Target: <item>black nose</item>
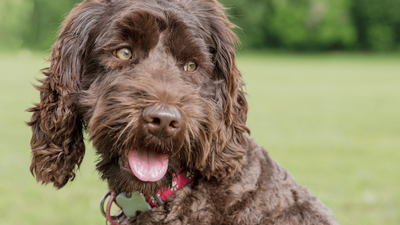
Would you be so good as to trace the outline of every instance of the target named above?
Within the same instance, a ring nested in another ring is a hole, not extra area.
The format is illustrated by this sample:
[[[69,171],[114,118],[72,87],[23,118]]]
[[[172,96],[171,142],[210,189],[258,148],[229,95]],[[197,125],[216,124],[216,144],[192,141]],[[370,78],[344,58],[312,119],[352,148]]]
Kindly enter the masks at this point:
[[[158,137],[169,137],[178,131],[181,126],[182,122],[181,114],[177,108],[163,104],[161,105],[154,105],[146,107],[143,112],[142,116],[150,133]]]

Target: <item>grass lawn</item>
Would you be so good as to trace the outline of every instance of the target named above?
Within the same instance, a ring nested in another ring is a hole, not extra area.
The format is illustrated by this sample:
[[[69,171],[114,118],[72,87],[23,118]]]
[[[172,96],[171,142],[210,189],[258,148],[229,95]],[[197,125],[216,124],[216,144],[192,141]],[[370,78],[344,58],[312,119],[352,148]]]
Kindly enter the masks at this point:
[[[289,170],[297,181],[308,188],[333,210],[335,216],[342,225],[400,225],[400,121],[400,55],[323,54],[315,55],[299,55],[281,54],[243,53],[238,55],[238,64],[247,85],[249,108],[248,123],[253,137],[270,151],[272,157]],[[99,200],[107,189],[106,184],[98,179],[98,175],[94,168],[96,157],[93,150],[89,147],[80,171],[75,181],[56,191],[52,186],[42,186],[36,183],[29,171],[30,159],[30,143],[31,130],[23,123],[29,120],[30,114],[24,111],[40,98],[38,92],[32,88],[30,83],[36,83],[35,78],[42,77],[38,71],[47,65],[43,59],[47,54],[30,54],[25,52],[18,54],[0,54],[0,144],[1,151],[0,164],[0,216],[2,225],[49,224],[104,224],[105,220],[99,212]]]

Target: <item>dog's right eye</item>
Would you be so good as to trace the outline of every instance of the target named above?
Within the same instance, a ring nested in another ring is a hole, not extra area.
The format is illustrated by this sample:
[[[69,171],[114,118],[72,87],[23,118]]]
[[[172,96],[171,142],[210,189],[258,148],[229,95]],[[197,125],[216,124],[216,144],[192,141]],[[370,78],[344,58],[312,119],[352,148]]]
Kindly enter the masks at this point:
[[[122,49],[115,50],[115,51],[114,55],[118,58],[122,60],[128,60],[132,58],[132,53],[130,49],[126,48],[122,48]]]
[[[192,72],[196,70],[197,66],[194,62],[188,62],[190,63],[186,63],[184,66],[184,71],[188,72]]]

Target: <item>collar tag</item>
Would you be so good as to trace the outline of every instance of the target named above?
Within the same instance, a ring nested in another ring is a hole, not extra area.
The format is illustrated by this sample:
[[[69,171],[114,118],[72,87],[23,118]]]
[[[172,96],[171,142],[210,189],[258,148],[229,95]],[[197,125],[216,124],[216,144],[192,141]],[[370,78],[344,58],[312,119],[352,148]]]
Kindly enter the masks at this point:
[[[119,194],[116,198],[116,200],[117,204],[121,207],[125,215],[132,218],[136,216],[136,212],[139,211],[146,211],[150,209],[151,209],[151,207],[147,202],[143,195],[143,194],[137,192],[131,193],[126,193],[124,192]]]

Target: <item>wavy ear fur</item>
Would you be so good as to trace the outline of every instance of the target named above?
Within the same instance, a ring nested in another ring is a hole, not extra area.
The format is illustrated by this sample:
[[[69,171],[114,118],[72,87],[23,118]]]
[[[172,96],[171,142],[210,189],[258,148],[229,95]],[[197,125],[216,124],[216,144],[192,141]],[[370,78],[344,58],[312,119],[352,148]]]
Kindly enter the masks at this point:
[[[88,42],[89,32],[91,27],[96,20],[93,12],[89,8],[95,4],[101,4],[91,1],[86,1],[74,8],[64,22],[63,27],[57,40],[52,48],[52,52],[48,60],[51,64],[49,68],[42,70],[46,78],[40,81],[42,85],[34,87],[40,91],[40,102],[33,107],[27,110],[33,113],[31,121],[27,123],[32,129],[33,134],[31,139],[32,157],[30,169],[32,174],[35,175],[38,182],[47,183],[53,182],[55,187],[61,188],[70,180],[72,181],[75,177],[75,171],[80,165],[84,157],[85,149],[82,132],[82,118],[76,113],[75,106],[75,100],[70,94],[80,92],[80,84],[79,80],[82,67],[81,63],[85,54],[85,48]]]
[[[216,144],[211,148],[211,153],[208,157],[208,164],[202,172],[206,177],[214,177],[220,180],[230,176],[237,171],[241,169],[241,166],[245,164],[245,158],[247,143],[245,136],[245,132],[250,133],[249,129],[245,125],[247,117],[247,112],[248,108],[244,93],[242,89],[244,85],[240,71],[237,69],[234,43],[239,41],[231,28],[236,27],[228,21],[224,13],[220,4],[215,2],[218,8],[214,10],[214,16],[210,22],[211,28],[211,34],[215,68],[213,74],[217,86],[215,97],[218,105],[222,109],[223,113],[220,117],[220,123],[216,130]]]

